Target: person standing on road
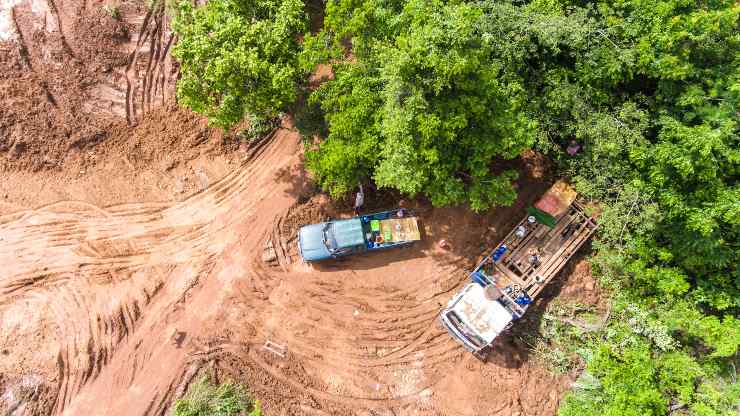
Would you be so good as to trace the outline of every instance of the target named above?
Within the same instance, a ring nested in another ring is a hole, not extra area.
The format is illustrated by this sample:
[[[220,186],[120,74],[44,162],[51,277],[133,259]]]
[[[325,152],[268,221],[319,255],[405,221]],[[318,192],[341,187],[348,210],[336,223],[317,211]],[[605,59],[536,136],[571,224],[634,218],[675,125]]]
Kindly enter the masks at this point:
[[[354,210],[355,215],[358,216],[360,215],[360,209],[364,204],[364,194],[363,189],[361,183],[359,186],[359,191],[357,192],[355,201]]]

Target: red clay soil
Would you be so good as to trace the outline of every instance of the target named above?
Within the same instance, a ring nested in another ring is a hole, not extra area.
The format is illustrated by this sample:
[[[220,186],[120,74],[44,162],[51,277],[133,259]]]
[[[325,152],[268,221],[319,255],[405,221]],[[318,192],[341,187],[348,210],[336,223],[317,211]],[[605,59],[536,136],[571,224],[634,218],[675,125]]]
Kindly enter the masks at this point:
[[[174,66],[168,53],[171,36],[163,12],[152,13],[142,4],[122,3],[118,8],[121,17],[115,18],[105,11],[101,2],[40,2],[20,2],[9,10],[0,10],[0,20],[8,11],[15,37],[0,44],[0,169],[3,179],[0,183],[0,214],[62,200],[86,201],[101,206],[136,201],[164,201],[181,200],[234,169],[243,155],[233,137],[208,127],[204,118],[177,107],[173,99]]]
[[[112,137],[125,126],[137,124],[147,112],[171,100],[177,69],[170,56],[169,49],[173,41],[163,9],[159,8],[153,13],[143,4],[122,3],[118,7],[118,18],[103,8],[104,2],[86,1],[33,0],[19,3],[8,10],[0,10],[0,18],[7,21],[15,35],[9,40],[0,42],[0,169],[24,169],[36,171],[61,166],[76,154]]]

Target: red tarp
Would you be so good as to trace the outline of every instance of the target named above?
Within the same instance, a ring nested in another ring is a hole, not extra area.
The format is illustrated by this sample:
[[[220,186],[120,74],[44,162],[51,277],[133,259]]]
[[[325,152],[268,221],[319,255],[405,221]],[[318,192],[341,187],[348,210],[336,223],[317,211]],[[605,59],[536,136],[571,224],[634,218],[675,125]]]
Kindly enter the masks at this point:
[[[574,189],[560,179],[533,205],[538,209],[547,213],[555,217],[557,217],[565,213],[576,198],[577,195]]]

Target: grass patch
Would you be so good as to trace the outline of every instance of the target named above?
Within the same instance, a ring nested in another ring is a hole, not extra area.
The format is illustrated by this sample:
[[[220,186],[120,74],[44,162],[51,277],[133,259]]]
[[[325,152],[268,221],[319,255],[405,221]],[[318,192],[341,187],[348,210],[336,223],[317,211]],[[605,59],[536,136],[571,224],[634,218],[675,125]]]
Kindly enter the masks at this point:
[[[228,381],[217,386],[211,383],[208,377],[204,377],[191,385],[186,395],[181,399],[176,401],[172,416],[240,416],[244,415],[253,416],[262,416],[259,402],[251,398],[244,386]]]
[[[107,14],[112,18],[116,20],[121,20],[121,13],[119,7],[117,6],[107,4],[102,7],[103,11]]]
[[[535,360],[554,374],[565,374],[583,367],[589,353],[588,346],[593,345],[603,334],[602,322],[603,318],[592,306],[576,303],[564,303],[555,299],[544,312],[538,330],[521,336],[522,340],[528,345]]]

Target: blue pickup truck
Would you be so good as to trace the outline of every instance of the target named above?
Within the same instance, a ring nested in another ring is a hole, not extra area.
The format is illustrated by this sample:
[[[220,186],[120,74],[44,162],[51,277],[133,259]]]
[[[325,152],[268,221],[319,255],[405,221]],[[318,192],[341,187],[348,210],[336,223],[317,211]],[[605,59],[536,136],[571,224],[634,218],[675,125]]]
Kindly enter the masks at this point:
[[[303,226],[299,231],[298,242],[300,253],[304,261],[312,262],[341,257],[353,254],[408,245],[421,239],[417,219],[408,210],[398,209],[346,219],[334,220],[322,223]]]

